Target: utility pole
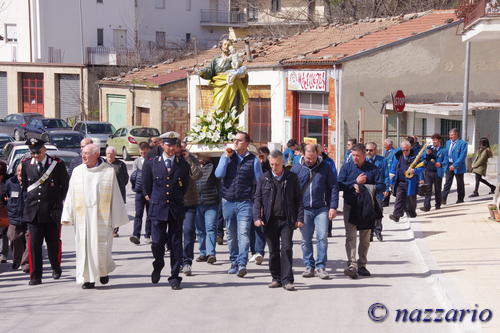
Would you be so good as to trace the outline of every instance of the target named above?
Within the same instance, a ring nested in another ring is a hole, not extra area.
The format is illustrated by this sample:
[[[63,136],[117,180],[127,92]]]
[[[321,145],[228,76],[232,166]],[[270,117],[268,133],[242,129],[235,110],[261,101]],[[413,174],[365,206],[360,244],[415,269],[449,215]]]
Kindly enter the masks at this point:
[[[468,115],[468,108],[469,88],[470,66],[470,54],[471,42],[467,40],[466,44],[465,63],[464,88],[463,97],[463,106],[462,123],[462,127],[461,136],[463,140],[468,141],[467,129],[468,127],[467,121]]]

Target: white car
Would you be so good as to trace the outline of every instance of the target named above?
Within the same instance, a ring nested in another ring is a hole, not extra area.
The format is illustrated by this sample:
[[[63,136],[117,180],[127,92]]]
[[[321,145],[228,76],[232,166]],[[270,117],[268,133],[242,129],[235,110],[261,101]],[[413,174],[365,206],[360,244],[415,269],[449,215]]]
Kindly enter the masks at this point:
[[[7,174],[13,174],[14,162],[17,156],[21,156],[28,152],[29,152],[29,148],[24,141],[17,141],[11,142],[6,144],[3,153],[3,158],[7,165]],[[57,147],[49,144],[45,144],[47,151],[50,154],[51,151],[58,151]]]

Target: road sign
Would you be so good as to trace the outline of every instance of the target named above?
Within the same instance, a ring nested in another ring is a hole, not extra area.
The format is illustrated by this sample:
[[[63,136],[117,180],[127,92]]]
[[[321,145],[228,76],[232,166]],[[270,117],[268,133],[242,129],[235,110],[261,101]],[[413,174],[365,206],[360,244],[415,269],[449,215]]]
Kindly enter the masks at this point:
[[[405,96],[402,90],[398,90],[395,95],[392,96],[393,102],[393,108],[395,112],[399,112],[400,113],[404,111],[405,105]]]

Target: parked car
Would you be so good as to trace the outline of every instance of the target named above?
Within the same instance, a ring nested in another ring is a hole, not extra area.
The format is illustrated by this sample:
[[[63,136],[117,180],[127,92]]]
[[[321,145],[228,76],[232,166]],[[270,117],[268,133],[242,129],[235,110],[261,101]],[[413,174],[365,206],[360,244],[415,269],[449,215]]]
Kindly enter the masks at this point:
[[[0,156],[3,152],[4,147],[7,143],[12,142],[15,140],[12,137],[6,134],[0,133]]]
[[[147,142],[151,137],[155,136],[159,136],[160,134],[158,129],[149,127],[132,126],[128,127],[119,128],[110,138],[107,143],[107,146],[111,146],[115,148],[117,152],[117,155],[121,155],[124,160],[129,160],[133,156],[139,156],[139,144],[143,142]]]
[[[25,139],[24,134],[25,128],[30,121],[34,118],[44,118],[43,114],[35,113],[18,113],[16,114],[9,114],[4,118],[0,120],[0,132],[12,136],[16,141],[20,141]]]
[[[70,163],[74,158],[79,157],[78,153],[70,151],[49,151],[48,154],[52,157],[56,157],[60,159],[64,162],[66,169],[68,170]],[[17,167],[21,160],[31,157],[30,151],[23,154],[17,154],[14,158],[11,163],[8,167],[8,174],[7,172],[8,177],[13,176]]]
[[[115,131],[114,126],[110,123],[105,122],[89,121],[83,121],[75,123],[73,130],[80,132],[85,137],[91,138],[94,144],[98,145],[101,149],[101,153],[104,153],[109,138]]]
[[[13,162],[17,157],[21,157],[27,153],[29,153],[29,148],[24,141],[15,141],[13,142],[7,143],[4,149],[4,154],[2,155],[4,160],[7,164],[8,167],[7,172],[8,174],[12,174],[13,170]],[[54,145],[46,144],[45,145],[48,153],[54,152],[58,150]],[[31,155],[26,155],[29,156]]]
[[[28,124],[25,128],[24,136],[26,139],[33,138],[41,138],[42,134],[46,133],[47,131],[54,130],[71,130],[71,127],[67,123],[67,122],[62,119],[56,118],[33,118]]]
[[[80,152],[80,143],[84,136],[79,132],[71,130],[51,130],[41,135],[41,139],[57,147],[59,151],[70,151],[78,153]]]

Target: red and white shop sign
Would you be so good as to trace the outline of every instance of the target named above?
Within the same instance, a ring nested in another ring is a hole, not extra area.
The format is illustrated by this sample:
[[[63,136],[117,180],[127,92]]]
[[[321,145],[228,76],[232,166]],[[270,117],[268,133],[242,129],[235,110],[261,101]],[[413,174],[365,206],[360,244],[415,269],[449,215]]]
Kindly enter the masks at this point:
[[[320,91],[322,92],[327,90],[327,71],[288,71],[288,89],[295,91]]]

